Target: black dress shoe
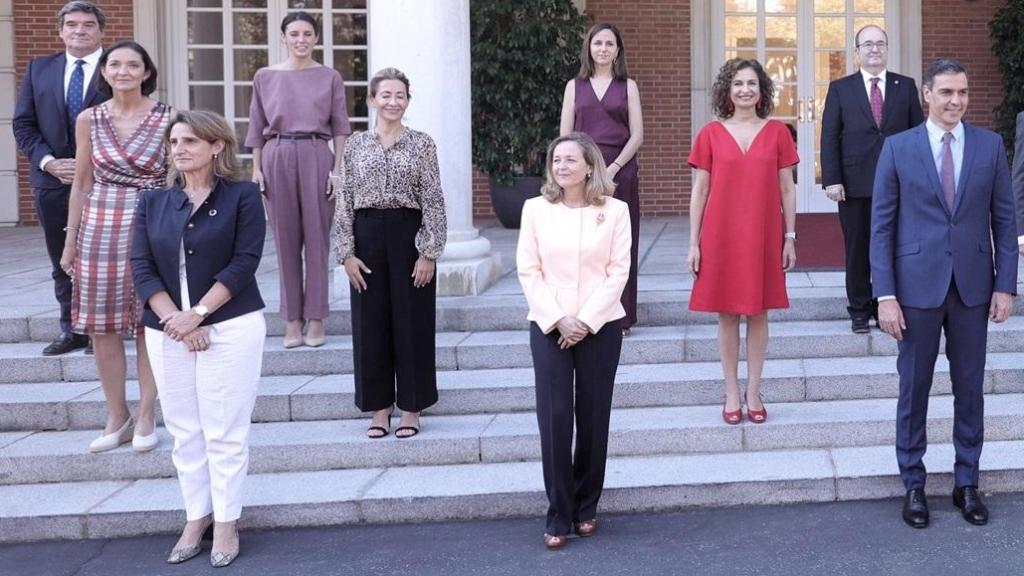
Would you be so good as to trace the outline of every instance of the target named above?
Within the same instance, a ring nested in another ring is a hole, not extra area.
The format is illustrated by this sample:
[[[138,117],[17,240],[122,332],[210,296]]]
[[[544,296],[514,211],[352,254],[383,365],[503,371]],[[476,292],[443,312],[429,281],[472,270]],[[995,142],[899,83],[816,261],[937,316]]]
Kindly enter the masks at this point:
[[[852,332],[856,334],[866,334],[870,332],[869,324],[869,320],[866,318],[852,318]]]
[[[902,512],[902,516],[905,523],[914,528],[927,528],[929,521],[929,513],[924,490],[922,489],[914,489],[907,491]]]
[[[983,502],[977,488],[972,486],[954,488],[952,496],[954,506],[960,509],[963,517],[968,522],[975,525],[984,525],[988,522],[989,513],[987,508]]]
[[[76,334],[66,334],[59,337],[44,348],[42,352],[42,356],[53,356],[62,355],[86,347],[90,340],[88,336]]]

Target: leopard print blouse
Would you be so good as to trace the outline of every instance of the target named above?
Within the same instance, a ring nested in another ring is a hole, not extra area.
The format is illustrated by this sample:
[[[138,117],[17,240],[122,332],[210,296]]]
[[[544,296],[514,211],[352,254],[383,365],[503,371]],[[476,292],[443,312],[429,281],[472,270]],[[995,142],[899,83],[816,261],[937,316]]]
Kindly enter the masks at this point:
[[[439,258],[444,250],[447,234],[445,206],[441,185],[435,142],[425,133],[406,128],[390,148],[384,148],[373,131],[357,132],[347,140],[344,153],[344,174],[339,201],[336,205],[333,241],[339,264],[355,252],[355,242],[353,230],[354,214],[356,210],[406,208],[416,209],[422,211],[422,225],[415,238],[415,247],[421,256],[433,260]]]

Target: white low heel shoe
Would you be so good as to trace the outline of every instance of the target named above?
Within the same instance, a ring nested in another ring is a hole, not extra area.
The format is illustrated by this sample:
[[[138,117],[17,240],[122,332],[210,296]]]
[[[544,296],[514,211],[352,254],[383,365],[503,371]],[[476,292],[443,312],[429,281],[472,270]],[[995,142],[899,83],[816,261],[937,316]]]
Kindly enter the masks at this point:
[[[132,440],[134,421],[130,416],[120,429],[110,434],[103,435],[91,442],[88,449],[92,453],[98,453],[108,451]]]
[[[138,435],[134,435],[132,439],[132,449],[137,452],[141,453],[150,451],[156,448],[159,443],[159,439],[156,432],[155,427],[154,430],[151,434],[144,436]]]

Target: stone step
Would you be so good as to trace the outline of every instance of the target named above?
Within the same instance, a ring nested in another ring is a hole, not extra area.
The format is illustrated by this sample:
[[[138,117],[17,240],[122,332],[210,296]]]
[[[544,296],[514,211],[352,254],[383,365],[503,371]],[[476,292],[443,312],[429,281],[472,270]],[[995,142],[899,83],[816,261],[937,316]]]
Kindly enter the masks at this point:
[[[897,354],[897,342],[877,329],[866,335],[851,334],[848,321],[793,321],[772,323],[768,351],[768,358],[814,358],[884,356]],[[437,370],[465,370],[530,367],[532,363],[528,330],[487,332],[447,332],[437,334]],[[718,361],[717,327],[712,325],[682,325],[639,328],[623,342],[620,365],[713,361]],[[57,357],[41,357],[37,343],[0,344],[0,383],[93,380],[97,378],[94,359],[79,352]],[[283,349],[279,337],[269,337],[265,346],[262,374],[281,375],[350,373],[352,369],[351,336],[330,336],[321,348]],[[988,351],[993,352],[1024,352],[1024,317],[1013,317],[1004,323],[991,325],[988,338]],[[135,377],[134,347],[128,342],[129,360],[128,366],[129,378]]]
[[[526,324],[527,304],[522,294],[508,295],[442,298],[438,299],[436,325],[438,332],[463,332],[519,330]],[[638,321],[640,326],[663,326],[679,324],[713,323],[717,320],[713,314],[689,312],[687,305],[689,292],[674,291],[642,292],[638,303]],[[841,288],[804,289],[804,294],[791,294],[792,308],[772,312],[772,320],[802,320],[841,319],[846,317],[845,294]],[[40,314],[0,317],[0,342],[49,342],[58,335],[56,310]],[[326,321],[327,333],[333,335],[346,335],[351,333],[351,317],[347,301],[335,302]],[[279,337],[284,334],[284,321],[278,313],[276,304],[267,308],[266,315],[268,334]]]
[[[424,432],[411,439],[384,438],[376,441],[365,437],[366,421],[357,420],[265,423],[252,425],[250,470],[254,473],[269,473],[381,467],[513,462],[540,459],[540,440],[534,413],[488,415],[438,416],[424,418]],[[890,444],[894,442],[896,405],[895,398],[825,402],[771,403],[769,421],[762,425],[728,426],[721,421],[720,406],[615,409],[610,422],[609,455],[622,457],[845,447]],[[13,433],[0,435],[0,484],[23,484],[173,477],[175,473],[170,456],[172,442],[168,433],[160,427],[161,444],[151,453],[135,454],[128,445],[103,454],[87,454],[86,445],[98,435],[96,431]],[[986,439],[991,440],[1024,440],[1024,394],[1006,394],[990,397],[986,411]],[[953,425],[953,397],[936,395],[929,402],[928,437],[935,439],[950,439]]]
[[[252,474],[245,485],[242,529],[369,523],[437,521],[535,516],[539,536],[546,507],[540,462],[532,461]],[[842,448],[610,458],[599,513],[668,511],[688,507],[773,504],[887,498],[904,494],[891,445]],[[0,542],[51,539],[105,538],[177,532],[185,519],[176,479],[156,479],[0,485]],[[987,442],[981,461],[981,486],[987,493],[1024,490],[1024,442],[1020,441]],[[952,507],[946,498],[952,486],[953,446],[935,443],[924,458],[930,472],[928,485],[934,508]],[[892,521],[897,522],[898,504],[893,503]]]
[[[517,287],[513,293],[486,294],[481,296],[438,298],[436,325],[438,332],[468,332],[520,330],[526,325],[527,304]],[[831,279],[817,286],[791,281],[788,291],[791,307],[784,310],[771,310],[770,317],[773,322],[835,320],[848,321],[845,292],[841,278],[838,283]],[[668,284],[674,287],[677,283],[684,288],[640,292],[638,298],[638,326],[647,327],[717,323],[716,314],[693,312],[688,309],[689,281],[676,280]],[[56,307],[41,312],[34,308],[20,312],[4,312],[9,316],[0,318],[0,343],[33,342],[49,342],[58,335]],[[331,314],[326,321],[327,332],[332,335],[346,335],[351,333],[351,319],[348,300],[332,302]],[[268,335],[283,336],[284,324],[276,303],[270,303],[266,310]],[[1015,299],[1015,315],[1024,314],[1024,299]],[[660,277],[674,275],[651,276],[648,282],[665,281]],[[836,273],[808,273],[832,276]],[[1024,294],[1024,283],[1019,288]]]
[[[848,357],[767,360],[764,372],[764,387],[768,402],[789,402],[877,398],[894,398],[899,390],[895,356],[887,356]],[[104,398],[98,381],[58,382],[0,384],[0,431],[35,430],[98,429],[106,422]],[[718,405],[723,395],[721,369],[718,362],[621,365],[617,373],[614,402],[616,408]],[[352,374],[321,375],[263,376],[253,418],[258,422],[301,421],[364,418],[355,406]],[[431,415],[488,414],[534,410],[534,377],[532,368],[495,369],[446,371],[438,372],[439,402],[427,411]],[[997,394],[1024,392],[1024,353],[989,353],[984,391]],[[933,394],[950,394],[947,361],[939,356]],[[134,380],[125,388],[133,407],[139,393]],[[745,377],[745,365],[741,363],[741,377]]]

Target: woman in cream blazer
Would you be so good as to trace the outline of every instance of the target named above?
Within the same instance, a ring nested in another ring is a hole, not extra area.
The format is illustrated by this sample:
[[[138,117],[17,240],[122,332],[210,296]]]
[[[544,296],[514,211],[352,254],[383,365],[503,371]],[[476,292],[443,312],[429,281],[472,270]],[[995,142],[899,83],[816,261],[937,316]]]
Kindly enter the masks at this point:
[[[591,536],[596,530],[596,509],[603,487],[613,386],[622,343],[621,320],[625,315],[620,299],[629,275],[631,239],[628,205],[611,197],[615,185],[608,176],[600,151],[588,135],[573,133],[555,139],[548,148],[546,175],[541,197],[530,199],[524,204],[517,253],[518,274],[529,305],[530,329],[545,486],[549,501],[544,542],[550,550],[564,546],[571,528],[580,536]],[[574,419],[576,426],[575,458],[572,444]]]

